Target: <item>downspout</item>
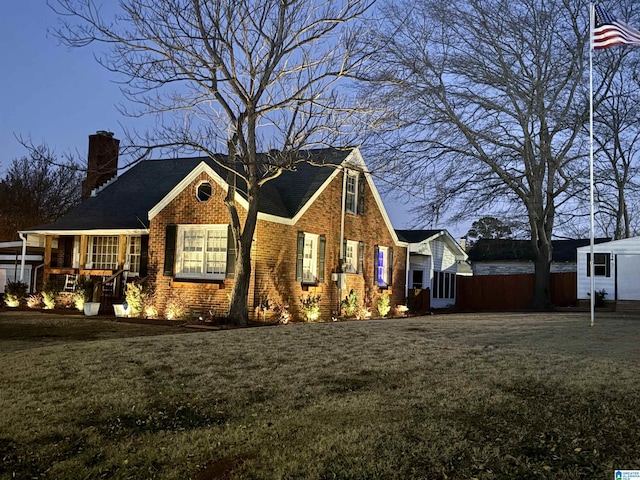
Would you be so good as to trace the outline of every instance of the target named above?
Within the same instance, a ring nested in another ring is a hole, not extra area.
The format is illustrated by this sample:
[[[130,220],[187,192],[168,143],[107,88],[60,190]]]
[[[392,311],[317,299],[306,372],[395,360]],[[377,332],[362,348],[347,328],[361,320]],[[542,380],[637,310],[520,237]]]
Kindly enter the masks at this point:
[[[409,282],[410,258],[410,244],[407,244],[406,249],[405,282],[405,303],[408,304],[408,291],[409,287],[408,286]]]
[[[341,211],[340,239],[339,246],[339,257],[338,274],[342,275],[344,259],[344,235],[345,225],[346,203],[347,170],[343,166],[343,183],[342,188]],[[339,276],[338,285],[338,295],[336,305],[336,309],[339,316],[340,312],[340,303],[342,299],[343,292],[342,291],[342,281]]]
[[[31,284],[31,293],[34,293],[32,292],[37,291],[37,281],[37,273],[39,268],[44,267],[44,263],[43,263],[39,265],[38,265],[34,268],[33,277],[33,281]]]
[[[347,176],[347,172],[345,168],[343,168],[343,183],[342,190],[341,213],[340,241],[339,250],[339,270],[342,271],[342,263],[344,259],[344,235],[345,223],[346,201],[346,190]]]
[[[24,283],[24,273],[26,260],[27,240],[27,239],[22,232],[18,232],[19,236],[23,243],[22,244],[22,256],[21,260],[20,277],[20,281]]]

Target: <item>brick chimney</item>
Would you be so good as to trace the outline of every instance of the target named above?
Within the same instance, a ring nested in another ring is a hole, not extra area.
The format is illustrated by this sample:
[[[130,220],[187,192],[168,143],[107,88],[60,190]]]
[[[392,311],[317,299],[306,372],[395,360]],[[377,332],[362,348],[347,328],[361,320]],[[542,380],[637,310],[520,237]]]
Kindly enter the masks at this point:
[[[88,151],[87,174],[86,178],[82,183],[82,200],[86,199],[90,196],[92,191],[113,178],[117,175],[119,144],[119,140],[114,137],[112,132],[104,131],[97,131],[96,134],[89,135],[89,146]]]

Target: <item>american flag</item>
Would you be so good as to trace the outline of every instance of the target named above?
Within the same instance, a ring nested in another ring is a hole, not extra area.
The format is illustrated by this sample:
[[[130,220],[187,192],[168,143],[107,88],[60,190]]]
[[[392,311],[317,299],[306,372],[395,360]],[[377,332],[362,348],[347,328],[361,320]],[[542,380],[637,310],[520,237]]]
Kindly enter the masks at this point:
[[[629,45],[640,46],[640,31],[637,30],[623,22],[616,19],[600,6],[596,4],[595,9],[595,25],[593,33],[593,43],[592,45],[594,49],[604,49],[616,45],[625,44]]]

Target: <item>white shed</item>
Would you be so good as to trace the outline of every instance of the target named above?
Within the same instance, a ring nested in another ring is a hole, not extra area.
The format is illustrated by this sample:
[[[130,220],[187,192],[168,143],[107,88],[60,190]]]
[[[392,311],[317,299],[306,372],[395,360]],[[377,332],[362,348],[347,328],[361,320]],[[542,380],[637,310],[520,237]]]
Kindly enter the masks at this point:
[[[456,296],[456,275],[467,275],[471,273],[469,266],[466,262],[467,255],[464,250],[446,230],[396,230],[399,239],[408,243],[409,258],[408,283],[408,289],[430,289],[430,306],[435,309],[455,306]]]
[[[594,245],[594,291],[602,290],[606,292],[605,300],[640,300],[640,237],[611,241]],[[589,267],[590,251],[590,246],[585,246],[577,249],[577,293],[578,299],[589,299],[590,285]]]

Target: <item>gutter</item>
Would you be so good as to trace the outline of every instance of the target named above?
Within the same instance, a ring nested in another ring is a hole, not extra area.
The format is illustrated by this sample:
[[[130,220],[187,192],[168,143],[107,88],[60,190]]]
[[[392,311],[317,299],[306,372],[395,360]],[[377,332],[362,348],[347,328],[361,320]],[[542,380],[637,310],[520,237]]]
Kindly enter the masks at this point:
[[[409,305],[408,304],[408,292],[409,288],[408,287],[409,282],[410,258],[410,254],[409,247],[407,244],[406,250],[405,280],[405,290],[404,294],[405,298],[405,304]]]
[[[27,242],[27,238],[22,232],[18,232],[19,236],[22,241],[22,255],[21,259],[20,276],[20,282],[24,282],[24,274],[26,259]]]
[[[34,293],[37,289],[37,278],[38,270],[42,267],[44,267],[44,263],[37,265],[34,269],[32,274],[33,278],[33,280],[31,283],[30,293]]]

